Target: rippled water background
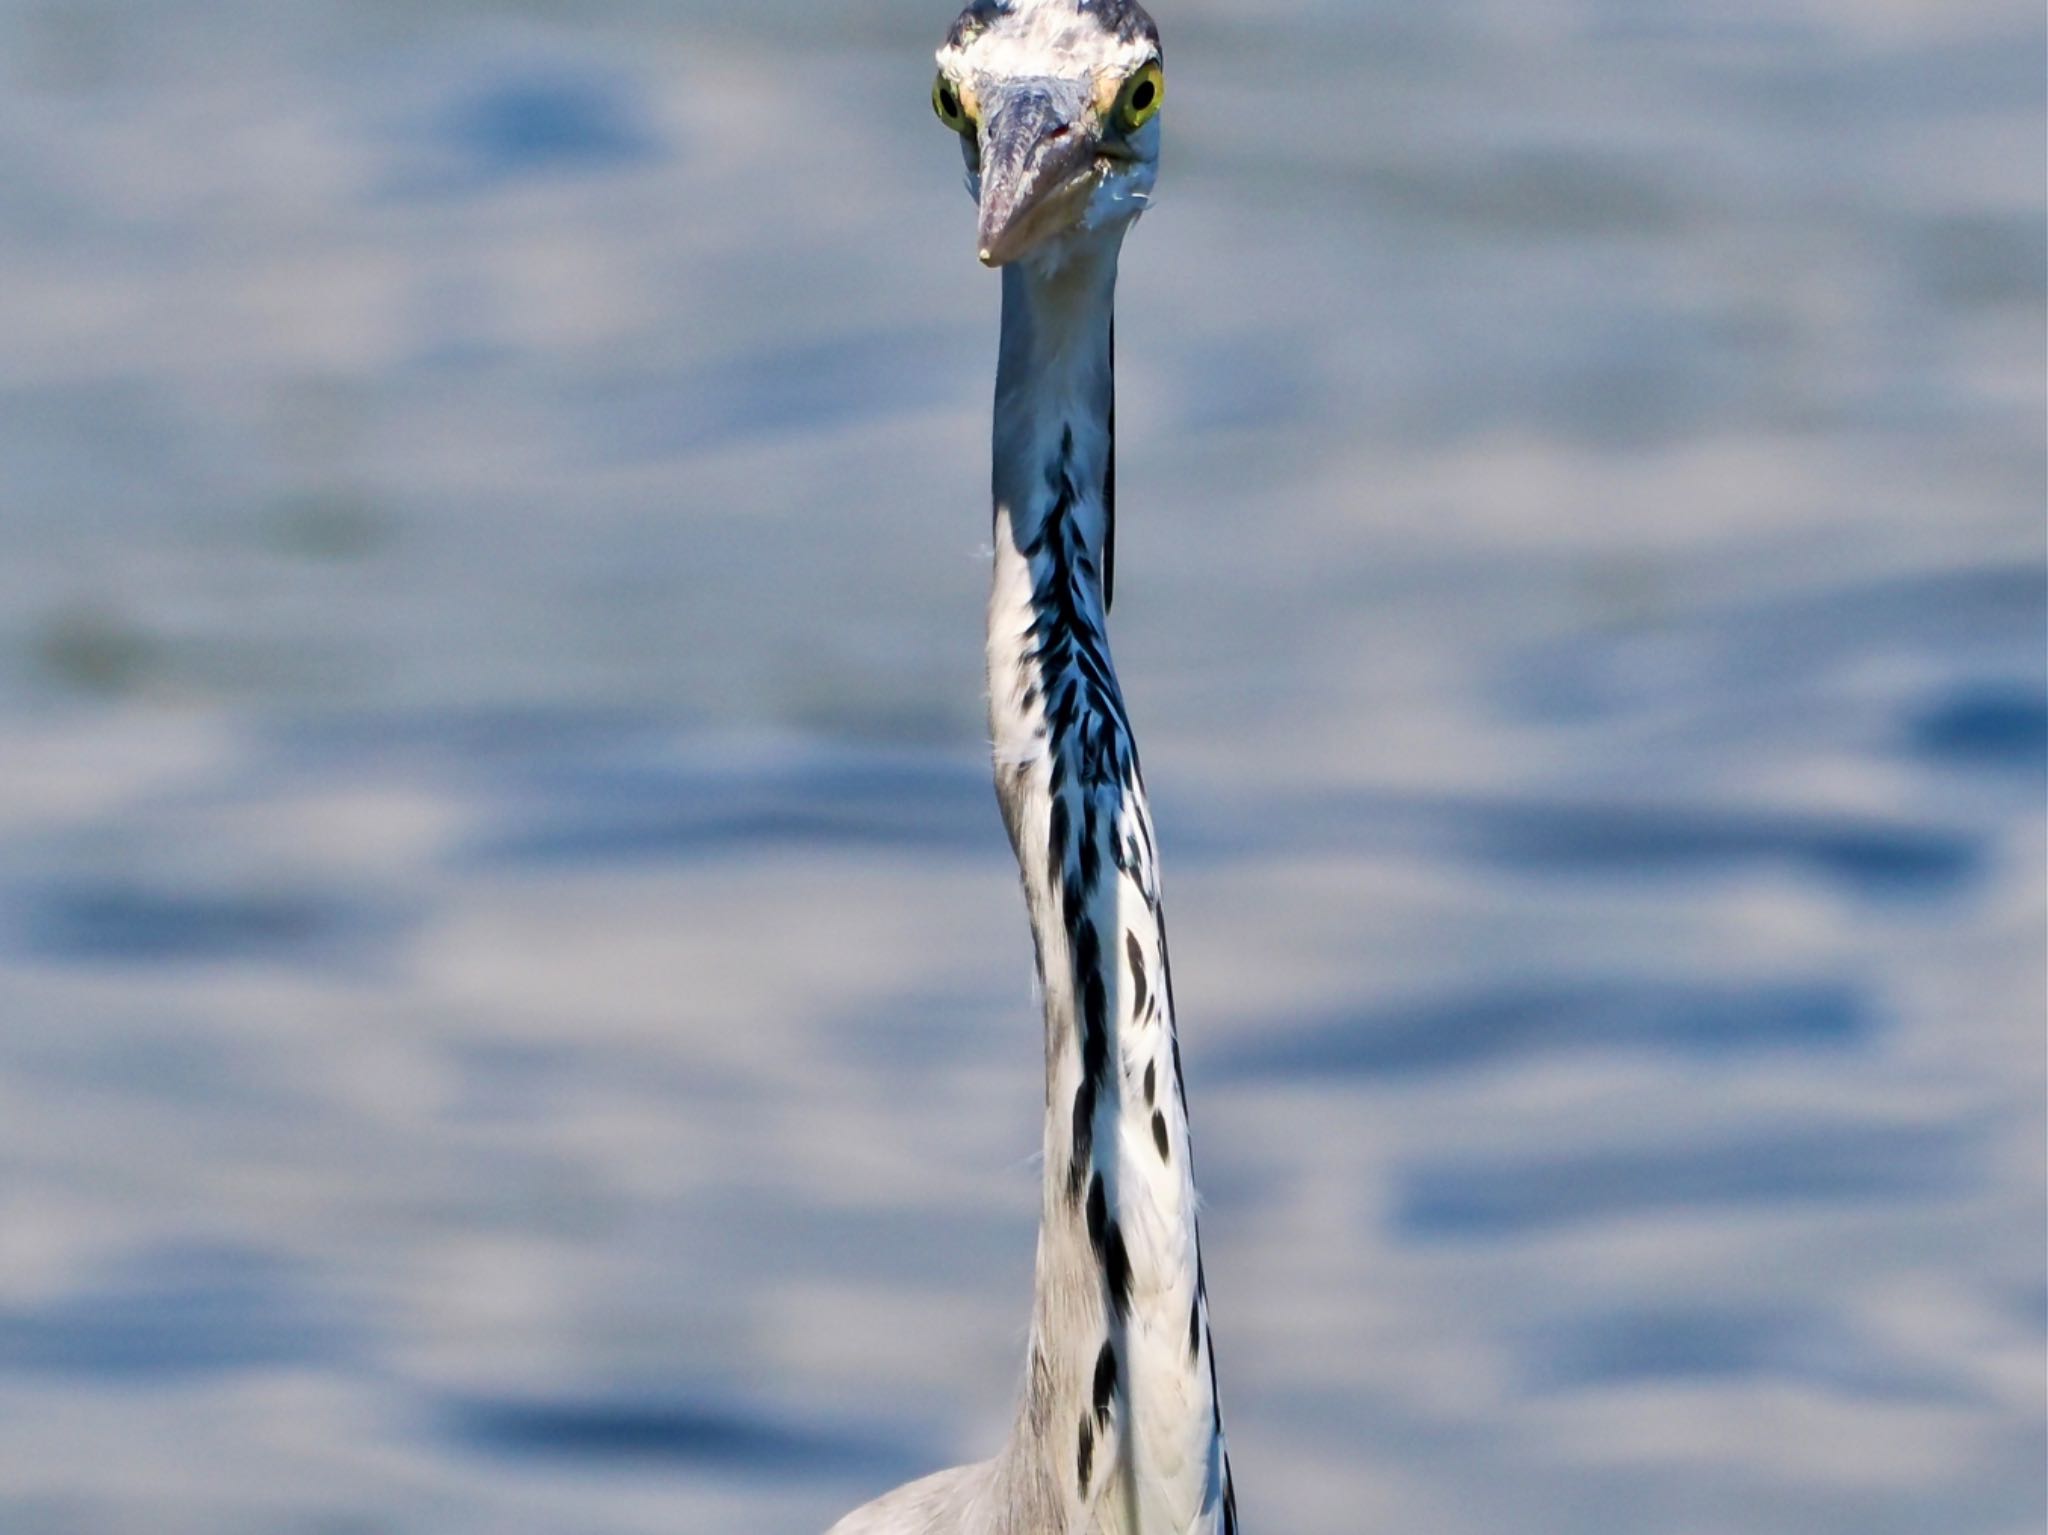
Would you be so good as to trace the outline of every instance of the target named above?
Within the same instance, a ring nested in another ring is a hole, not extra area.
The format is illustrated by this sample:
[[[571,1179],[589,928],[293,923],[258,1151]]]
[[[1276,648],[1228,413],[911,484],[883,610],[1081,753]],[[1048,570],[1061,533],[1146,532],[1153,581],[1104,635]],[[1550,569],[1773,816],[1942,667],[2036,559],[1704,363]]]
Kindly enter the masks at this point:
[[[677,1],[0,0],[0,1530],[9,1535],[555,1535],[814,1530],[891,1480],[991,1449],[1007,1417],[1034,1239],[1037,1044],[1023,915],[983,772],[977,655],[995,284],[974,265],[955,152],[925,106],[940,8]],[[1122,319],[1120,653],[1160,807],[1222,1368],[1247,1529],[1339,1535],[2039,1535],[2044,1515],[2044,453],[2043,16],[2018,0],[1535,0],[1160,4],[1174,86],[1161,204],[1129,245]]]

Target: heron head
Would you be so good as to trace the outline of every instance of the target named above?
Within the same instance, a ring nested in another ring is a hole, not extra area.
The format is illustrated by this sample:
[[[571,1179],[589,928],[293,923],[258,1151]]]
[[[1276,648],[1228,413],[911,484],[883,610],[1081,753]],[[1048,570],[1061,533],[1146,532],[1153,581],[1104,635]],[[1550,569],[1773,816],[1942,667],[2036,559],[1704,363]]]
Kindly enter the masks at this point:
[[[1165,86],[1157,28],[1136,0],[974,0],[956,21],[939,54],[932,101],[940,120],[959,135],[979,216],[976,248],[984,265],[1001,266],[1024,257],[1057,259],[1077,238],[1119,232],[1146,207],[1155,180]]]

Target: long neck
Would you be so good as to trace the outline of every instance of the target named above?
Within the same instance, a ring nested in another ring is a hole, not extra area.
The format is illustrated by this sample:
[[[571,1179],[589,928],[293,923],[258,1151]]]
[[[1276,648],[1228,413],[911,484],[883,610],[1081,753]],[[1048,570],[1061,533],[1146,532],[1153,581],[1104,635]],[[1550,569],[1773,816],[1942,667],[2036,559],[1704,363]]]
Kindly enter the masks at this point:
[[[1235,1530],[1196,1227],[1195,1194],[1151,816],[1105,629],[1113,467],[1112,307],[1118,250],[1107,240],[1049,271],[1018,265],[1005,269],[993,471],[995,568],[988,620],[990,714],[999,798],[1024,881],[1044,1002],[1046,1104],[1041,1224],[1026,1391],[1013,1440],[998,1467],[1013,1508],[1035,1510],[1030,1528],[1137,1535]]]

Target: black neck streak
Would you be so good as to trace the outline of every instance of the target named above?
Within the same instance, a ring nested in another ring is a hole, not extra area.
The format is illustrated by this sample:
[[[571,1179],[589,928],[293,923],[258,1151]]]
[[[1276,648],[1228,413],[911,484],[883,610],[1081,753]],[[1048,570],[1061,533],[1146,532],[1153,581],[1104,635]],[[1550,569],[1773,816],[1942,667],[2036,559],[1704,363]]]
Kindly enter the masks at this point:
[[[1032,618],[1024,658],[1036,673],[1042,693],[1049,748],[1047,869],[1054,874],[1069,958],[1081,1068],[1072,1113],[1072,1146],[1066,1185],[1068,1200],[1078,1208],[1091,1173],[1095,1111],[1100,1093],[1116,1089],[1109,1076],[1115,955],[1107,951],[1093,914],[1106,872],[1114,879],[1124,860],[1115,853],[1115,818],[1124,792],[1134,783],[1136,759],[1101,617],[1101,587],[1096,560],[1082,531],[1071,428],[1062,434],[1059,453],[1045,474],[1049,507],[1023,550],[1033,574]],[[1090,1236],[1109,1258],[1109,1235],[1099,1214],[1102,1197],[1098,1179],[1091,1202]],[[1104,846],[1112,849],[1112,871],[1104,870]]]

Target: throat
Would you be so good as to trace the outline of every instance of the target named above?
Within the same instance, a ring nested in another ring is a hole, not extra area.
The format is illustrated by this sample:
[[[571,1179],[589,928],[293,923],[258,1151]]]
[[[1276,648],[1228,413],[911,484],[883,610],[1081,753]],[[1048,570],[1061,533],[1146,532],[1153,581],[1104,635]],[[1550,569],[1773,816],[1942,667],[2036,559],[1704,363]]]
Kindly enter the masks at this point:
[[[1029,898],[1048,1008],[1048,1072],[1062,1077],[1059,1051],[1081,1045],[1068,1015],[1116,979],[1086,909],[1103,890],[1104,863],[1114,862],[1115,838],[1107,826],[1136,794],[1135,752],[1107,636],[1112,387],[1110,344],[1117,251],[1108,243],[1048,268],[1021,262],[1004,269],[1002,344],[997,386],[993,478],[996,561],[988,619],[990,714],[1000,797]]]
[[[1007,518],[1020,545],[1040,543],[1053,523],[1063,519],[1094,572],[1102,608],[1108,606],[1114,494],[1113,310],[1118,251],[1112,239],[1071,251],[1057,267],[1020,263],[1004,268],[1001,348],[997,375],[992,487],[997,519]]]
[[[996,562],[987,633],[991,723],[999,769],[1052,761],[1091,718],[1124,718],[1105,635],[1113,536],[1113,309],[1118,249],[1108,241],[1073,253],[1055,268],[1020,262],[1003,270],[1002,336],[996,388],[992,483]],[[1014,841],[1021,794],[1006,791],[1002,796]],[[1026,848],[1016,848],[1032,883]]]

